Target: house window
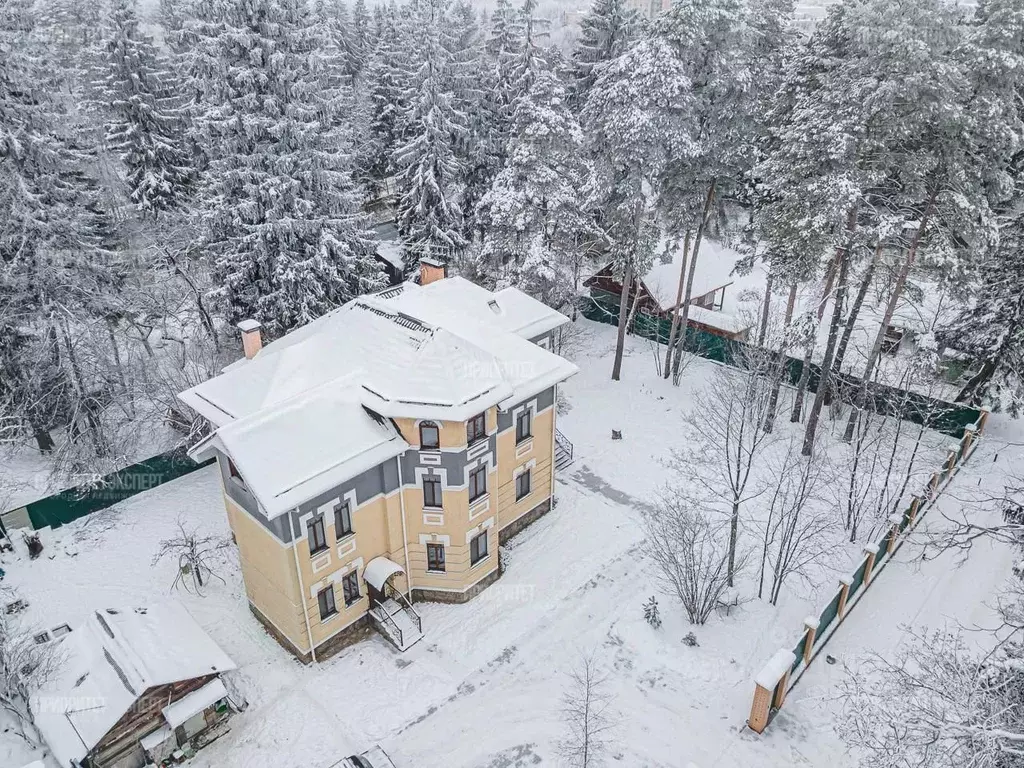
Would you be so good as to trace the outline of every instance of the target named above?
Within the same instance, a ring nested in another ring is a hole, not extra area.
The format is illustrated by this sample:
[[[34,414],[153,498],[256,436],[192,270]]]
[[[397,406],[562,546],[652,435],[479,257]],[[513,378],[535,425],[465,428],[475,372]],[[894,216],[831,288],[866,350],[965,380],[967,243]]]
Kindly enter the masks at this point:
[[[50,641],[51,637],[49,632],[43,632],[35,635],[33,639],[36,644],[44,644]]]
[[[310,554],[314,555],[328,548],[327,547],[324,521],[322,516],[318,516],[307,523],[307,537]]]
[[[233,461],[229,458],[227,461],[230,478],[240,485],[245,489],[246,485]]]
[[[324,621],[337,613],[333,584],[329,586],[319,592],[317,597],[318,601],[320,620]]]
[[[485,464],[469,472],[469,496],[470,502],[477,500],[487,492],[486,482],[487,476],[487,465]]]
[[[360,599],[360,595],[357,571],[353,571],[345,575],[342,580],[343,596],[346,606],[350,606],[355,602]]]
[[[516,440],[517,444],[522,442],[532,437],[532,412],[528,409],[524,409],[518,416],[516,422]]]
[[[424,422],[420,424],[420,448],[424,450],[436,449],[440,449],[439,436],[439,429],[436,423],[428,422]]]
[[[472,539],[470,543],[471,565],[475,565],[488,556],[488,539],[487,530]]]
[[[470,419],[467,423],[467,442],[471,444],[486,437],[486,416],[484,412]]]
[[[354,533],[352,522],[350,503],[346,500],[339,503],[334,507],[336,539],[339,540]]]
[[[530,494],[531,490],[531,470],[527,470],[516,476],[516,501],[518,501]]]
[[[440,478],[435,476],[428,476],[423,478],[424,507],[437,508],[442,508],[442,491]]]
[[[426,544],[427,552],[427,571],[445,572],[445,564],[445,550],[443,544],[431,543]]]

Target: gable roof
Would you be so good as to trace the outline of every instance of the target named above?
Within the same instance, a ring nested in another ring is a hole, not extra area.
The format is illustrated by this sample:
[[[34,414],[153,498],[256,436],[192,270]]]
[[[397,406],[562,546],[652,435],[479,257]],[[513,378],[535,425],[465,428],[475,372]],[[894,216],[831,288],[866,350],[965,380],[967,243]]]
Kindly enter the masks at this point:
[[[403,418],[464,421],[494,405],[510,407],[576,373],[576,366],[529,341],[568,322],[568,318],[513,288],[493,293],[461,278],[449,278],[423,286],[408,283],[355,300],[265,346],[255,358],[230,364],[223,374],[182,393],[178,397],[218,427],[215,435],[192,450],[193,458],[206,457],[214,447],[229,455],[268,517],[274,518],[349,478],[403,452],[409,447],[388,419]]]
[[[180,603],[169,602],[142,609],[108,609],[94,612],[83,624],[68,635],[54,648],[60,662],[54,678],[32,697],[31,706],[36,724],[60,765],[69,765],[71,760],[80,761],[93,749],[142,695],[154,687],[235,669],[234,663],[202,629]]]

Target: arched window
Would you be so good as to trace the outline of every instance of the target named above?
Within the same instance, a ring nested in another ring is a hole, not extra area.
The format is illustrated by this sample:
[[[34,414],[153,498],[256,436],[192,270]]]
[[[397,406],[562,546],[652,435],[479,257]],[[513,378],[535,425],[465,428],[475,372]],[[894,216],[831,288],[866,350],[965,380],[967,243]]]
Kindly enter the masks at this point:
[[[420,445],[421,449],[439,449],[440,445],[439,438],[440,438],[438,426],[432,422],[422,422],[419,427],[420,431]]]

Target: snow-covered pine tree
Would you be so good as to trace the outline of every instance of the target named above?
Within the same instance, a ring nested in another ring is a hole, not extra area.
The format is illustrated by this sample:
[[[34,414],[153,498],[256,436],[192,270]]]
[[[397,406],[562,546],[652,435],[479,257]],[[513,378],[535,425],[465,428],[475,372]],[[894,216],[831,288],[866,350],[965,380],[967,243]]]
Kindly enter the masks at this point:
[[[372,41],[371,18],[365,0],[357,0],[353,6],[349,37],[348,56],[348,72],[353,82],[353,87],[359,90],[362,86],[362,76],[371,53],[373,40]]]
[[[980,280],[969,308],[958,315],[948,328],[937,334],[940,342],[968,355],[978,368],[959,393],[956,401],[1005,409],[1017,416],[1024,408],[1024,210],[1019,205],[1015,214],[1007,218],[1000,230],[1000,244],[980,266]]]
[[[550,35],[550,21],[537,15],[538,0],[524,0],[520,10],[520,27],[521,33],[520,48],[515,58],[511,81],[512,89],[511,107],[514,114],[518,101],[526,96],[540,71],[551,67],[543,47]]]
[[[671,370],[673,383],[679,384],[683,342],[688,324],[690,295],[704,235],[719,199],[736,194],[736,189],[742,186],[754,159],[754,140],[751,124],[754,104],[749,63],[746,56],[746,5],[740,0],[678,0],[658,21],[658,33],[669,42],[692,89],[691,105],[697,153],[689,152],[673,159],[658,195],[661,213],[671,234],[682,237],[686,231],[694,231],[693,246],[687,261],[685,280],[680,275],[680,284],[684,286],[676,324],[679,343],[673,340],[674,354]]]
[[[539,71],[531,89],[517,106],[513,121],[513,136],[509,144],[507,161],[481,202],[481,216],[485,233],[483,253],[492,274],[500,275],[500,282],[517,286],[553,307],[563,307],[575,299],[578,290],[584,250],[582,246],[591,227],[584,205],[584,187],[588,174],[584,159],[584,143],[581,129],[568,107],[566,89],[552,71]]]
[[[256,0],[224,8],[224,33],[213,40],[223,77],[206,88],[211,106],[200,119],[213,150],[206,173],[200,218],[204,232],[203,248],[209,255],[229,319],[256,318],[276,335],[309,321],[355,296],[382,286],[385,279],[374,255],[376,245],[362,224],[350,174],[351,151],[331,109],[333,95],[321,93],[323,63],[311,14],[303,0]]]
[[[172,90],[169,73],[163,63],[159,61],[151,39],[140,31],[133,0],[115,0],[104,46],[104,59],[101,71],[102,79],[95,84],[96,107],[108,117],[106,136],[108,147],[118,153],[125,167],[128,198],[143,216],[157,216],[162,212],[180,208],[189,196],[193,180],[193,172],[188,155],[181,145],[183,129],[179,98]]]
[[[590,89],[596,79],[595,66],[623,55],[641,34],[641,21],[638,13],[623,0],[595,0],[580,22],[580,31],[572,52],[569,71],[571,104],[574,110],[579,110],[585,102]]]
[[[490,33],[486,43],[486,50],[490,63],[491,75],[488,85],[492,89],[499,141],[503,144],[507,139],[516,100],[521,93],[517,91],[516,61],[523,47],[522,14],[513,7],[510,0],[499,0],[491,17]]]
[[[450,48],[445,41],[447,17],[445,0],[425,0],[415,8],[415,28],[414,50],[420,54],[403,99],[408,105],[403,121],[407,138],[394,152],[394,163],[398,171],[398,223],[408,258],[417,260],[423,254],[446,260],[459,253],[468,244],[463,233],[463,212],[458,202],[456,185],[463,169],[453,148],[465,139],[467,117],[459,108],[453,95],[453,71]],[[408,270],[414,269],[415,264],[406,264]]]
[[[402,135],[402,123],[407,91],[405,85],[408,76],[407,63],[399,35],[397,8],[393,2],[388,6],[381,6],[381,31],[376,37],[375,47],[368,61],[365,80],[368,91],[365,124],[357,150],[356,163],[360,182],[369,189],[371,196],[382,188],[386,180],[394,174],[393,156]]]
[[[612,374],[614,380],[620,379],[630,295],[637,276],[645,274],[651,263],[657,238],[652,219],[654,191],[663,183],[662,175],[670,158],[682,157],[696,150],[687,128],[691,99],[691,87],[685,70],[668,42],[658,37],[640,41],[624,54],[597,67],[597,78],[582,112],[581,119],[594,163],[594,172],[588,186],[590,205],[601,212],[601,225],[618,278],[623,286],[616,351]]]

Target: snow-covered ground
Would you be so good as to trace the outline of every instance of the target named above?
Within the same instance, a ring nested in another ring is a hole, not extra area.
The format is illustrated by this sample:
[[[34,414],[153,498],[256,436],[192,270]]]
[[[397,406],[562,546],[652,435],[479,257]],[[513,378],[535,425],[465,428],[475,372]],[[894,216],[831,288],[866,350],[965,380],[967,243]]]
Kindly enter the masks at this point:
[[[400,768],[505,768],[558,764],[557,743],[564,733],[559,711],[568,673],[583,654],[593,654],[604,672],[615,715],[611,764],[640,767],[853,766],[834,733],[833,668],[814,667],[793,693],[793,700],[763,738],[745,729],[756,672],[777,649],[794,645],[805,615],[816,612],[860,546],[847,546],[808,584],[793,584],[777,608],[754,598],[749,576],[741,585],[743,605],[695,630],[700,646],[686,647],[681,638],[691,630],[678,603],[654,587],[639,528],[639,511],[674,474],[665,461],[671,450],[694,442],[685,418],[698,388],[708,383],[717,366],[694,360],[677,390],[656,376],[648,342],[631,338],[622,382],[609,382],[614,328],[585,322],[571,353],[583,370],[566,385],[559,428],[575,443],[577,462],[560,476],[557,507],[510,544],[507,571],[501,580],[467,605],[422,604],[425,640],[401,655],[379,636],[351,647],[320,666],[302,667],[268,636],[248,612],[233,547],[223,549],[219,575],[203,596],[176,594],[240,668],[232,677],[251,705],[232,721],[230,732],[191,761],[202,768],[326,768],[342,757],[381,743]],[[179,517],[213,535],[229,536],[216,472],[210,467],[44,535],[43,557],[31,563],[19,554],[0,556],[9,582],[31,603],[26,616],[37,625],[77,624],[96,607],[144,605],[167,598],[174,571],[169,562],[150,564],[161,540],[172,536]],[[982,552],[961,572],[950,573],[942,560],[918,567],[908,546],[839,631],[829,650],[854,665],[860,649],[894,647],[904,622],[934,624],[950,617],[983,621],[979,603],[1010,570],[1010,552]],[[986,441],[956,484],[991,483],[1015,453],[1005,451],[993,466],[998,440]],[[0,766],[17,766],[34,757],[20,741],[0,733]],[[656,631],[643,620],[642,603],[657,594],[664,624]],[[993,419],[992,428],[1007,443],[1018,425]],[[922,466],[930,471],[937,455],[929,448]],[[611,441],[611,429],[622,429],[622,441]]]

